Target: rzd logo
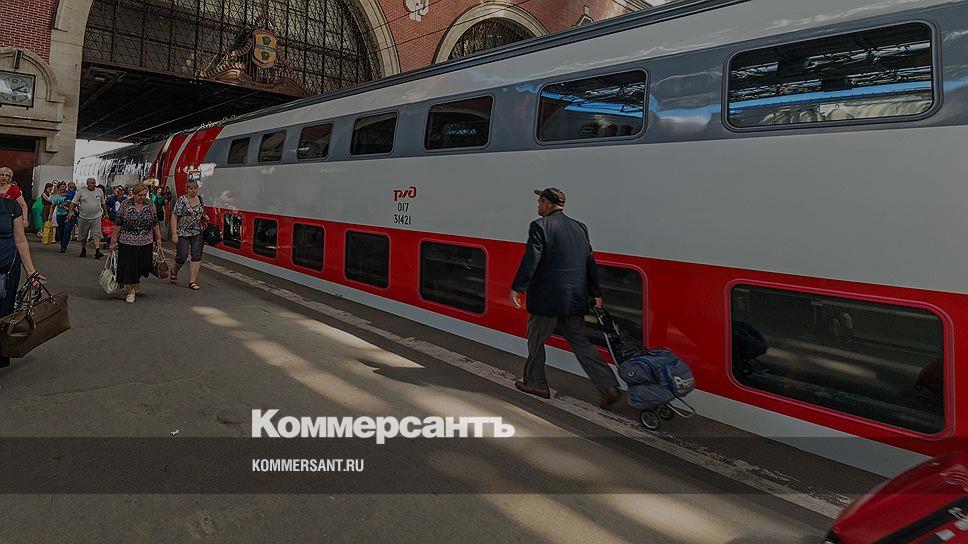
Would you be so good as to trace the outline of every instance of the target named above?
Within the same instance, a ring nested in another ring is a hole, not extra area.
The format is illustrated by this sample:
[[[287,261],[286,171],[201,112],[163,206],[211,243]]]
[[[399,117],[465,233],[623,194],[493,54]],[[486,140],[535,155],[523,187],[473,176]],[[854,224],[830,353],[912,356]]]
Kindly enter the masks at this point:
[[[393,198],[395,202],[402,198],[415,198],[417,195],[417,190],[415,186],[411,186],[407,189],[393,189]]]

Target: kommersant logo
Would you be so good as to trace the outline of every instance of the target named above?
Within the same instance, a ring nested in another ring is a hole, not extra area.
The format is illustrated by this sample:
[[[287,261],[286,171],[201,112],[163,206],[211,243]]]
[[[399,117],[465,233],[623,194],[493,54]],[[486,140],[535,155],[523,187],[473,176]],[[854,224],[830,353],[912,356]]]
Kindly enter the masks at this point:
[[[303,417],[285,416],[273,421],[279,409],[252,410],[252,438],[374,438],[377,444],[384,444],[386,440],[400,436],[407,439],[424,438],[481,438],[486,437],[507,438],[515,436],[514,425],[504,423],[500,417],[446,417],[430,416],[422,419],[412,416],[399,419],[395,417]]]

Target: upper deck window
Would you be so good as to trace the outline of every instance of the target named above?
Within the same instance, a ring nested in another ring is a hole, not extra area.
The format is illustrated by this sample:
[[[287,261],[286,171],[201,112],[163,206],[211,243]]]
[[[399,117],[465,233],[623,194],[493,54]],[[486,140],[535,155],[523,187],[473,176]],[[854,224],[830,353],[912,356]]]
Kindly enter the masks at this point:
[[[319,159],[327,157],[329,148],[333,125],[330,123],[306,127],[302,129],[297,150],[297,156],[299,160]]]
[[[232,140],[228,154],[227,161],[228,164],[244,164],[245,162],[248,150],[249,138],[241,138],[241,139]]]
[[[396,111],[382,114],[360,118],[355,121],[351,144],[351,155],[384,154],[392,152],[394,141],[395,128],[397,117]]]
[[[269,133],[262,136],[259,151],[259,162],[276,162],[281,161],[283,153],[283,148],[286,136],[286,131],[279,131],[277,132]]]
[[[914,116],[927,112],[934,102],[931,29],[923,23],[913,23],[754,50],[735,55],[729,65],[728,120],[733,127],[747,128]]]
[[[599,76],[549,85],[541,90],[537,135],[538,139],[545,142],[634,136],[640,133],[644,127],[646,74],[639,70]]]
[[[493,98],[489,96],[481,97],[435,105],[431,107],[429,112],[425,140],[425,148],[429,150],[474,147],[484,147],[488,141]]]

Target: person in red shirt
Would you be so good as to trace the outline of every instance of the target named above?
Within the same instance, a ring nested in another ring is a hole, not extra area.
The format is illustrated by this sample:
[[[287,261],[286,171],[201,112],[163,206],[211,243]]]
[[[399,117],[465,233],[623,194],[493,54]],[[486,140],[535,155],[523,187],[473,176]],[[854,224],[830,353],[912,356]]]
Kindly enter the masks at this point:
[[[0,198],[15,200],[19,203],[23,211],[23,218],[29,217],[27,204],[20,189],[16,184],[12,183],[13,179],[13,170],[7,167],[0,167]]]

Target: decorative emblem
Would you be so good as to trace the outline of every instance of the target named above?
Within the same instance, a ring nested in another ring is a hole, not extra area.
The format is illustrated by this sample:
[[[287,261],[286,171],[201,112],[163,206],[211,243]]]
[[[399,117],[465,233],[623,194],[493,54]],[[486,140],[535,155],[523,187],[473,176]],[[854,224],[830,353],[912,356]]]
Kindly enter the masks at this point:
[[[405,0],[405,5],[410,13],[409,18],[414,21],[420,22],[423,16],[428,15],[431,0]]]
[[[275,66],[277,59],[277,53],[278,39],[274,32],[263,29],[258,29],[253,32],[254,45],[253,52],[253,62],[261,68],[267,69]]]
[[[238,35],[234,49],[215,56],[207,67],[199,72],[199,78],[227,84],[300,97],[310,96],[312,93],[292,70],[279,50],[279,42],[274,21],[264,14],[255,21],[253,30],[246,30]]]

